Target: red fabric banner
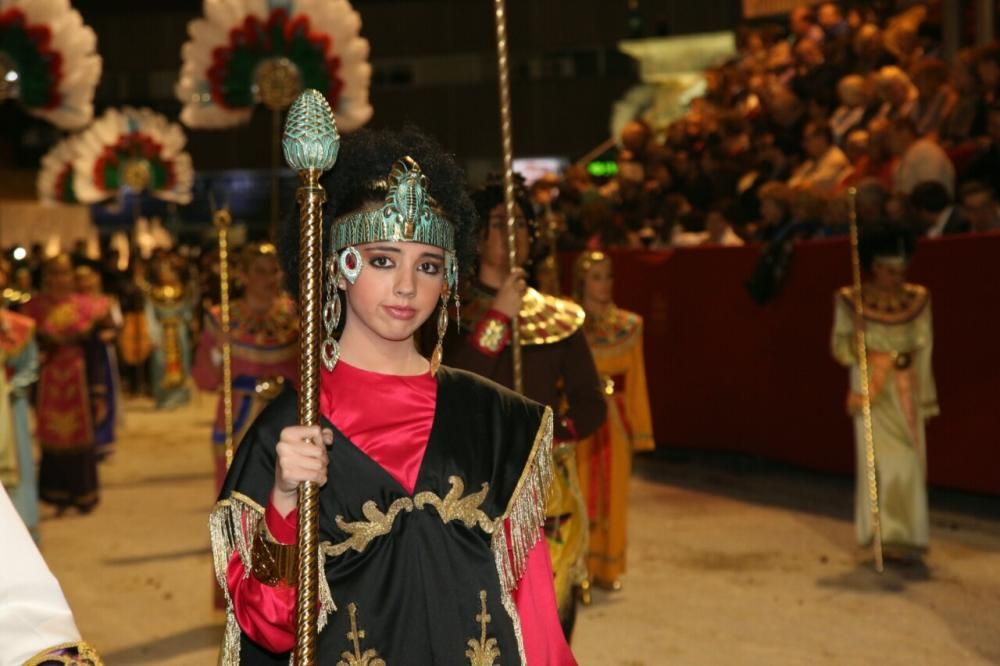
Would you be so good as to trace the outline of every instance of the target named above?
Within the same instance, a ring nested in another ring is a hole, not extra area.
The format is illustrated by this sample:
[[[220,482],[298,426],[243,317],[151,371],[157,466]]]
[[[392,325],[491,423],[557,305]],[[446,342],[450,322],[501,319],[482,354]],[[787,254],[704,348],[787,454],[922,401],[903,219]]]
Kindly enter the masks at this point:
[[[657,447],[699,448],[749,453],[810,468],[848,474],[853,474],[853,431],[844,407],[848,374],[829,354],[834,290],[850,283],[850,257],[847,239],[798,243],[782,292],[765,307],[753,304],[743,286],[758,258],[760,247],[700,247],[666,251],[613,251],[616,303],[645,317],[645,355]],[[942,413],[928,424],[928,463],[930,484],[1000,495],[1000,411],[997,407],[1000,371],[1000,233],[921,241],[909,278],[930,288],[933,297],[935,342],[933,363]],[[573,257],[567,256],[563,265],[568,279]]]

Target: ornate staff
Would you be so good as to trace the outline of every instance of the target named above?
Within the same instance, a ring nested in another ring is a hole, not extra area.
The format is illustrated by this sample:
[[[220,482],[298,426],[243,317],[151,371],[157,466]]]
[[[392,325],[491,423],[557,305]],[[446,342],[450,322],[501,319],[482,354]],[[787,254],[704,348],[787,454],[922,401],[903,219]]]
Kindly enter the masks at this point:
[[[502,146],[504,175],[504,197],[507,227],[509,265],[512,271],[517,264],[516,227],[511,109],[509,73],[508,46],[505,4],[505,0],[494,0],[498,64]],[[511,321],[511,340],[513,367],[514,390],[523,393],[521,340],[518,315]]]
[[[323,235],[322,221],[326,194],[319,182],[321,174],[334,166],[339,150],[339,138],[332,111],[325,97],[316,89],[307,89],[299,95],[290,108],[282,142],[283,151],[287,164],[299,174],[301,185],[297,192],[299,210],[299,287],[301,332],[300,343],[300,386],[298,408],[299,423],[303,425],[319,425],[319,362]],[[317,628],[318,562],[318,487],[310,481],[300,484],[298,502],[299,512],[298,535],[299,568],[297,586],[295,665],[310,666],[316,663],[315,649]]]
[[[879,504],[879,499],[871,408],[871,400],[866,339],[863,323],[864,309],[862,294],[861,266],[859,248],[859,233],[856,212],[856,189],[852,187],[849,191],[850,235],[854,297],[856,327],[855,332],[856,353],[858,358],[860,385],[862,400],[862,415],[866,472],[873,531],[873,543],[876,571],[881,573],[884,569],[883,562],[883,551]]]
[[[231,329],[230,317],[229,272],[229,231],[232,219],[227,205],[220,209],[216,208],[213,194],[212,198],[213,221],[218,233],[220,277],[220,322],[224,338],[222,349],[222,378],[225,445],[225,461],[227,470],[231,466],[234,453],[234,444],[232,372],[232,349],[229,337]]]

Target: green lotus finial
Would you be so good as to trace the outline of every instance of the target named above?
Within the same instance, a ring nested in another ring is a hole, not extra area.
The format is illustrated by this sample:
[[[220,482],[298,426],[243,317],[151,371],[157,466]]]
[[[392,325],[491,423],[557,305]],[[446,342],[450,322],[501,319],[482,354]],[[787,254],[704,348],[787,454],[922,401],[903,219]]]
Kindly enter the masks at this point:
[[[340,140],[332,111],[325,97],[316,89],[306,89],[298,96],[290,107],[282,141],[283,152],[287,163],[293,170],[300,171],[313,169],[327,172],[335,163],[339,152]]]

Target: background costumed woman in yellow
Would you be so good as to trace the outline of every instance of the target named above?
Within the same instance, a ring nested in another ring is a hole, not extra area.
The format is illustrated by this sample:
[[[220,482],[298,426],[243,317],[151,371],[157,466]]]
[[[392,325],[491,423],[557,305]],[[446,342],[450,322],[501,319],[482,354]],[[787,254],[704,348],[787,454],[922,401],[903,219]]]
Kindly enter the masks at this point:
[[[588,571],[593,584],[615,590],[621,589],[621,577],[625,569],[626,532],[628,487],[633,451],[653,450],[654,445],[643,353],[643,323],[640,315],[617,308],[612,299],[613,278],[611,258],[600,252],[586,252],[576,261],[574,296],[586,312],[584,331],[603,382],[608,409],[605,424],[592,436],[580,442],[577,453],[580,484],[586,499],[590,521],[590,544],[587,556]]]

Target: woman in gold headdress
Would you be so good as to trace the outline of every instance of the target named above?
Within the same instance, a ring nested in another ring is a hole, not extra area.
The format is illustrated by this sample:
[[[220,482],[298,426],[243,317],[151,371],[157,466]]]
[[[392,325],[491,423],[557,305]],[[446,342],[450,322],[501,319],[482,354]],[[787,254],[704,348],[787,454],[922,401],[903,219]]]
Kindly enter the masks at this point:
[[[587,252],[577,260],[575,270],[575,297],[586,312],[584,331],[603,381],[609,416],[603,426],[592,436],[580,442],[577,453],[580,482],[587,503],[590,522],[590,543],[587,558],[588,572],[594,584],[611,589],[620,589],[625,566],[627,499],[633,451],[653,450],[654,446],[643,354],[643,323],[640,315],[617,308],[612,299],[613,276],[611,259],[602,252]]]
[[[295,304],[282,289],[284,277],[274,245],[266,242],[250,245],[243,253],[237,272],[245,287],[244,297],[232,302],[229,339],[232,352],[234,422],[233,442],[238,445],[246,430],[267,403],[279,393],[285,380],[297,381],[299,324]],[[199,388],[208,391],[218,390],[222,379],[221,349],[226,337],[222,330],[220,310],[217,306],[209,310],[198,346],[192,374]],[[225,439],[222,396],[220,392],[216,420],[212,438],[215,450],[217,490],[221,488],[226,469],[224,445]]]

